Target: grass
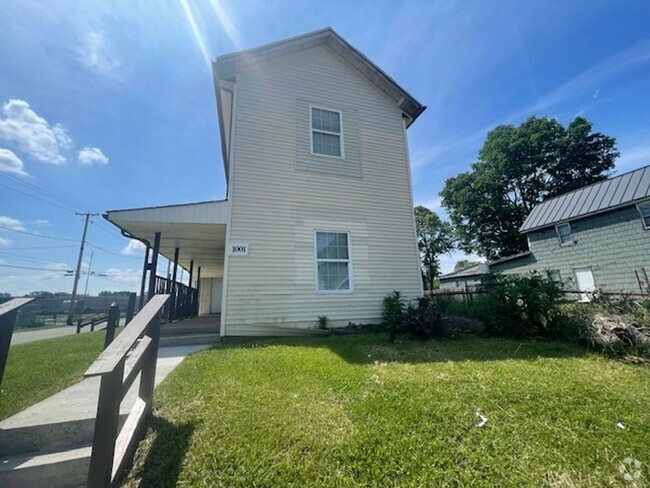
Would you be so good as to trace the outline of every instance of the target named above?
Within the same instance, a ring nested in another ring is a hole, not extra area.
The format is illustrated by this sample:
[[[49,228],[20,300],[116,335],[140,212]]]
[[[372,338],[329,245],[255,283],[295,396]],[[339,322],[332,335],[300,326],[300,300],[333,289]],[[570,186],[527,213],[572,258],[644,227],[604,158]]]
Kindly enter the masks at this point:
[[[98,331],[55,338],[11,346],[9,352],[6,368],[0,391],[0,419],[4,419],[81,380],[84,373],[101,352],[104,344],[105,332]]]
[[[650,377],[648,369],[619,363],[565,343],[470,338],[452,341],[388,343],[385,334],[311,339],[269,340],[224,346],[188,357],[156,391],[154,415],[123,485],[130,486],[344,486],[414,486],[558,486],[649,486],[650,440]],[[618,467],[627,456],[640,461],[642,477],[631,482],[625,481]],[[479,428],[477,412],[488,418],[487,424]],[[621,421],[626,429],[616,428]]]

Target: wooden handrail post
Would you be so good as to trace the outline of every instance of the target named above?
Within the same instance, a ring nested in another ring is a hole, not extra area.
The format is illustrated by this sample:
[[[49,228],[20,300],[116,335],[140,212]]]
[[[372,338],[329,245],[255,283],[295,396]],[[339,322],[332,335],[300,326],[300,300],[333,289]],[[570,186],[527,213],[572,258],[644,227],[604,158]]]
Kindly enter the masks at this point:
[[[139,390],[139,397],[147,404],[147,410],[151,409],[155,384],[155,377],[159,343],[162,310],[158,312],[155,317],[149,325],[146,333],[152,340],[151,353],[145,362],[142,368]]]
[[[119,413],[122,394],[122,383],[125,361],[123,358],[110,374],[103,375],[101,380],[98,406],[89,471],[88,488],[104,488],[110,486],[115,452],[115,443],[118,433]]]
[[[113,340],[115,336],[115,330],[118,324],[120,313],[118,305],[114,302],[110,306],[108,314],[106,332],[104,347],[105,350]]]

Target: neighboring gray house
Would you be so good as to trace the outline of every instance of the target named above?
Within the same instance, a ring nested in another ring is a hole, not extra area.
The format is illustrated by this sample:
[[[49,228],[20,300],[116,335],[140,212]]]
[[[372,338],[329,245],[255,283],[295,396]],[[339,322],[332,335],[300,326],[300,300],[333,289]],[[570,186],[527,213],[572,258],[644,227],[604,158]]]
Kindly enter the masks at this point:
[[[650,165],[646,167],[551,198],[534,207],[519,231],[527,235],[530,251],[490,263],[490,271],[508,274],[518,274],[530,271],[549,271],[555,278],[564,282],[567,288],[586,292],[598,289],[606,291],[650,292]],[[588,298],[584,293],[582,299]]]
[[[160,253],[189,271],[192,287],[197,290],[200,314],[215,314],[214,323],[221,336],[254,335],[291,335],[305,333],[314,328],[318,316],[326,315],[334,327],[351,321],[363,323],[376,322],[382,317],[382,298],[396,288],[409,297],[422,295],[406,131],[426,108],[390,77],[329,27],[312,33],[220,57],[212,63],[227,193],[224,200],[107,212],[106,218],[130,236],[159,248]],[[191,161],[178,161],[191,171]],[[206,176],[197,170],[194,177],[198,180]]]
[[[453,272],[439,276],[440,290],[453,291],[464,290],[468,288],[473,288],[481,284],[481,279],[489,274],[489,268],[487,263],[482,263]]]

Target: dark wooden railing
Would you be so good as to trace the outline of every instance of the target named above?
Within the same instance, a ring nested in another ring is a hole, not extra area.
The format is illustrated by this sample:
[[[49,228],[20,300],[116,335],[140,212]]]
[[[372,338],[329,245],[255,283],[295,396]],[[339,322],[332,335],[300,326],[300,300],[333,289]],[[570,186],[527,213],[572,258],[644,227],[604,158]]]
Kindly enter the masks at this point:
[[[155,294],[169,294],[171,297],[164,314],[168,321],[180,320],[198,315],[198,290],[182,283],[171,280],[160,276],[156,276],[155,285]]]
[[[0,304],[0,384],[1,386],[9,351],[11,341],[15,325],[17,313],[19,308],[25,305],[33,300],[33,298],[16,298],[7,302]]]
[[[111,486],[135,450],[144,421],[151,408],[155,383],[155,375],[161,323],[164,308],[170,298],[168,294],[158,294],[153,297],[133,319],[129,325],[104,351],[85,373],[86,377],[100,376],[101,380],[98,405],[88,479],[88,487],[106,487]],[[120,404],[140,372],[139,395],[122,429],[118,433]]]

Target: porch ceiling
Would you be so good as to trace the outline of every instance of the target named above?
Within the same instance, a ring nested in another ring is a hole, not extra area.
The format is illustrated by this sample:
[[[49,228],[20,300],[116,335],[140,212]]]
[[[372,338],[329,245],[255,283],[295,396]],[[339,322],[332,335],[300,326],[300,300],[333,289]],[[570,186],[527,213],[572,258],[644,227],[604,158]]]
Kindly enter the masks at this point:
[[[223,271],[227,215],[229,210],[229,201],[205,202],[194,204],[109,211],[104,215],[107,220],[136,238],[147,241],[153,246],[156,231],[161,233],[160,254],[173,261],[175,248],[179,247],[179,265],[189,271],[191,261],[194,260],[194,273],[201,266],[201,277],[222,277]]]

